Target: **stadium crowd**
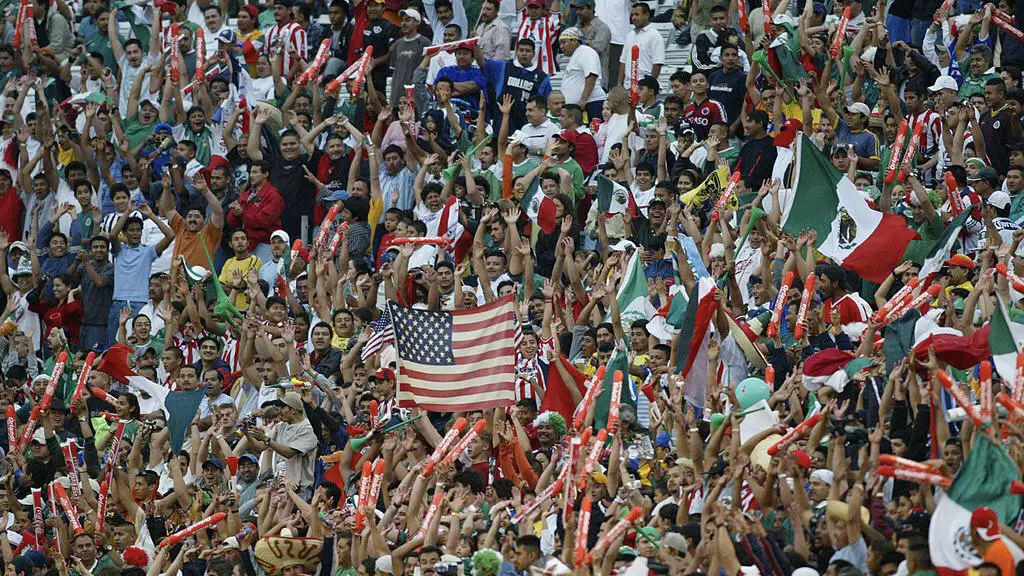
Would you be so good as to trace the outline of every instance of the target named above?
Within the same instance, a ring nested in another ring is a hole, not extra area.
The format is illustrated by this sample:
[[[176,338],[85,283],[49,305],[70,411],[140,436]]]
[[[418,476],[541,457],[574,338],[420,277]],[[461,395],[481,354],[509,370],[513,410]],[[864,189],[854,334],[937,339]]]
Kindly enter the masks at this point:
[[[440,0],[4,0],[0,32],[0,413],[0,551],[4,576],[531,575],[1016,576],[1024,558],[1024,32],[1024,6],[1009,0],[814,1]]]

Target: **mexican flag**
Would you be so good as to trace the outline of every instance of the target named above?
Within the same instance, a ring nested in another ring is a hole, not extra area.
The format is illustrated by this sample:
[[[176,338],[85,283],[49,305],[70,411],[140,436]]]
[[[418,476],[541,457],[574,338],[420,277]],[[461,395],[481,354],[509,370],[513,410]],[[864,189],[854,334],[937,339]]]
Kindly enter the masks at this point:
[[[597,192],[598,210],[608,215],[625,213],[628,209],[633,214],[635,211],[635,203],[629,190],[620,184],[601,174],[597,174],[595,178],[597,185]]]
[[[708,366],[707,343],[711,335],[709,330],[713,314],[717,307],[715,281],[709,278],[701,278],[692,290],[681,318],[669,311],[668,322],[680,329],[676,352],[676,370],[684,377],[685,387],[685,396],[689,402],[700,408],[704,408]]]
[[[543,194],[539,186],[531,186],[532,192],[528,191],[524,196],[522,202],[522,208],[531,221],[538,225],[546,234],[552,234],[555,230],[557,226],[556,219],[556,207],[552,199]]]
[[[1001,523],[1013,525],[1020,507],[1020,496],[1010,495],[1009,488],[1012,481],[1021,479],[1016,466],[1004,447],[996,444],[985,435],[978,434],[973,447],[947,492],[938,492],[936,507],[930,522],[928,542],[932,563],[940,575],[965,574],[969,568],[979,565],[983,561],[975,554],[971,545],[970,522],[973,510],[982,506],[987,506],[996,512]],[[1020,550],[1003,536],[1003,540],[1019,562]]]
[[[857,357],[855,354],[835,348],[820,351],[807,358],[803,366],[803,384],[810,392],[815,392],[823,386],[828,386],[838,393],[842,393],[846,386],[857,373],[869,367],[871,362],[868,358]]]
[[[948,223],[923,262],[918,276],[923,279],[938,271],[949,257],[959,238],[964,224],[970,216],[971,210],[966,210]]]
[[[648,320],[658,312],[649,301],[647,281],[641,260],[641,251],[635,249],[626,267],[625,275],[619,287],[616,297],[624,330],[628,330],[631,323],[639,319]]]
[[[794,161],[792,191],[783,198],[783,230],[795,237],[809,227],[817,232],[816,249],[842,266],[873,282],[881,283],[900,262],[907,246],[918,234],[909,228],[902,217],[872,210],[848,178],[837,171],[808,138],[801,136],[795,142],[796,149]]]
[[[92,91],[75,95],[63,101],[59,106],[60,108],[77,107],[84,107],[88,104],[104,105],[115,106],[115,102],[101,92],[97,91]]]
[[[1024,324],[1014,321],[1001,297],[997,295],[997,308],[991,317],[988,343],[993,357],[995,369],[1004,382],[1011,383],[1016,382],[1016,363],[1017,357],[1021,350],[1021,344],[1024,340]]]
[[[593,429],[597,431],[607,426],[615,370],[623,373],[623,380],[620,401],[620,406],[629,404],[635,407],[635,402],[631,391],[632,381],[629,375],[629,360],[626,352],[617,348],[608,362],[604,379],[602,383],[603,388],[601,394],[595,399]]]
[[[586,392],[586,376],[572,365],[565,357],[559,354],[554,362],[550,364],[545,382],[546,386],[545,392],[538,412],[553,411],[562,415],[567,422],[571,422],[578,402],[574,400],[569,387],[574,386],[582,397]],[[560,363],[571,378],[571,382],[565,382],[555,362]]]

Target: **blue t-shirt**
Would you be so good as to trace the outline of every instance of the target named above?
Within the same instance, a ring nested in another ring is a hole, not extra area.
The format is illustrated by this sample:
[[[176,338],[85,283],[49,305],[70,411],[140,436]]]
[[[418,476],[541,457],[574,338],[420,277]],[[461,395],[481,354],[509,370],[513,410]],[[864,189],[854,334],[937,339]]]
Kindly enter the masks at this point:
[[[486,90],[486,82],[480,69],[476,67],[471,67],[465,70],[461,69],[457,66],[447,66],[440,69],[437,75],[437,79],[446,78],[456,83],[461,82],[475,82],[481,91]],[[465,96],[461,98],[470,105],[471,109],[476,110],[479,104],[479,97]]]
[[[115,278],[113,299],[135,302],[147,302],[149,298],[148,293],[149,281],[152,269],[152,264],[159,256],[155,245],[143,245],[133,248],[125,243],[121,243],[120,248],[115,254],[114,262],[115,268]]]
[[[837,141],[841,143],[853,146],[859,157],[866,158],[879,158],[879,152],[878,139],[871,131],[866,129],[856,133],[851,132],[845,120],[840,119],[836,134]]]

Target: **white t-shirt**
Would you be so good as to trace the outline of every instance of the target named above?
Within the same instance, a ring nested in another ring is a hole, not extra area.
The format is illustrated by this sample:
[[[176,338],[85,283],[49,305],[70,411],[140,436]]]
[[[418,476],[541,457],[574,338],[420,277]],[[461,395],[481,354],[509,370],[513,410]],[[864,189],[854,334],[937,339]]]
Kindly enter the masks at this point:
[[[625,67],[623,87],[629,91],[631,84],[631,75],[632,47],[637,44],[640,48],[638,69],[640,78],[651,74],[654,65],[659,64],[663,65],[665,61],[665,43],[660,33],[650,25],[641,30],[631,30],[627,36],[624,44],[620,61]]]
[[[578,103],[582,97],[586,79],[591,75],[595,76],[596,80],[587,100],[587,103],[606,100],[606,95],[601,84],[601,77],[602,71],[600,57],[594,49],[585,45],[580,45],[572,55],[565,70],[561,89],[566,103]]]
[[[603,22],[607,24],[611,32],[611,44],[623,45],[627,36],[631,30],[630,17],[630,10],[631,4],[629,0],[595,0],[595,12],[598,18]]]

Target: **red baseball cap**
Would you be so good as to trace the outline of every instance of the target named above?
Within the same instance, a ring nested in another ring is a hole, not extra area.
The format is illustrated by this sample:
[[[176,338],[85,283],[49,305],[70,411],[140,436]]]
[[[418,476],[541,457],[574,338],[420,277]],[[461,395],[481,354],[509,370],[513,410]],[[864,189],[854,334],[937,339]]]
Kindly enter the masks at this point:
[[[579,134],[577,131],[568,129],[566,129],[554,135],[554,137],[565,141],[570,143],[575,147]]]
[[[395,381],[396,377],[394,371],[389,368],[379,368],[375,374],[376,379],[384,379],[390,381]]]
[[[975,269],[975,264],[971,258],[964,254],[956,254],[944,262],[945,264],[951,266],[957,266],[972,270]]]
[[[971,526],[984,541],[993,541],[999,538],[1000,532],[999,525],[999,521],[995,511],[987,507],[979,507],[972,512],[971,519]]]

